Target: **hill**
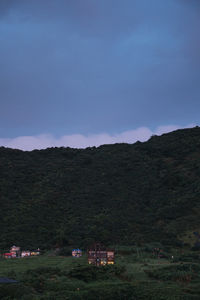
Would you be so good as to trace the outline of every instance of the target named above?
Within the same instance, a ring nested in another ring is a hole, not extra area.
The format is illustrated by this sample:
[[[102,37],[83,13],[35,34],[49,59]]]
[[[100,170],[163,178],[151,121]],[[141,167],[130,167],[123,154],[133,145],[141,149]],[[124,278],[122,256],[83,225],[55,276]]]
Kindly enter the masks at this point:
[[[1,147],[0,152],[0,247],[5,248],[14,243],[26,247],[41,247],[46,248],[57,245],[86,246],[94,240],[100,240],[108,244],[129,244],[159,241],[164,244],[180,244],[184,242],[193,243],[192,232],[200,230],[200,127],[190,129],[179,130],[160,136],[154,136],[146,143],[104,145],[97,148],[93,147],[85,149],[57,148],[49,148],[45,150],[36,150],[28,152]]]

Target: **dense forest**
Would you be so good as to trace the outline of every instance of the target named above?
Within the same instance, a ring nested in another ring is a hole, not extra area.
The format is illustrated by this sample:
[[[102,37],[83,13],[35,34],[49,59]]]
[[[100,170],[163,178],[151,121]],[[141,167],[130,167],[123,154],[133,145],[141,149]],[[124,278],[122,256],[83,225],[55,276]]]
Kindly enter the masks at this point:
[[[105,145],[98,147],[90,147],[85,149],[59,148],[49,148],[45,150],[23,151],[0,147],[0,248],[4,249],[14,244],[24,247],[40,247],[46,249],[51,247],[74,246],[85,247],[93,241],[98,240],[110,245],[139,245],[146,242],[157,241],[167,245],[171,244],[176,245],[191,244],[195,242],[193,232],[200,230],[200,127],[189,129],[179,130],[160,136],[152,136],[149,141],[142,143]]]

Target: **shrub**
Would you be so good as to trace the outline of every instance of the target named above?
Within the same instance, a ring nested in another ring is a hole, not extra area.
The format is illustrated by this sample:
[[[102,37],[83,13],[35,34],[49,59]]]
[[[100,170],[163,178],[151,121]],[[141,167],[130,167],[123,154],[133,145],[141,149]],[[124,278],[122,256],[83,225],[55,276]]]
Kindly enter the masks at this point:
[[[107,279],[113,275],[118,276],[125,271],[125,268],[122,266],[117,266],[115,265],[98,267],[94,266],[88,266],[90,265],[86,266],[79,266],[75,268],[72,269],[69,273],[69,277],[74,278],[88,282],[98,280],[103,280]]]
[[[163,267],[153,271],[148,270],[144,271],[147,273],[149,277],[151,277],[155,279],[166,281],[173,281],[188,282],[196,278],[200,278],[200,274],[199,276],[200,270],[200,265],[192,264],[181,264],[179,265],[172,265],[167,267]]]

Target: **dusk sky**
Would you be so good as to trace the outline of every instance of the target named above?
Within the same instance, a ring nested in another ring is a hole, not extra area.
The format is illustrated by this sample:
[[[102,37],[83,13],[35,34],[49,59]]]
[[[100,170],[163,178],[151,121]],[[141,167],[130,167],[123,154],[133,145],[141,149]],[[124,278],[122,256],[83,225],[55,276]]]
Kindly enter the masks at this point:
[[[191,127],[200,124],[200,0],[0,0],[0,145],[27,150],[58,146],[85,147],[107,143],[145,141],[153,134],[159,134],[179,128]]]

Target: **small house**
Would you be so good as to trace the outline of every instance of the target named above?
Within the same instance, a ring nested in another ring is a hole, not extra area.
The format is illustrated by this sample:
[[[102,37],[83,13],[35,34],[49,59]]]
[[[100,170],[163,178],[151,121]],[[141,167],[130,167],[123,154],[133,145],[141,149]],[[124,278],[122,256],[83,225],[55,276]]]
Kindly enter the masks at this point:
[[[75,257],[81,257],[82,255],[82,250],[78,249],[73,249],[72,252],[72,256]]]
[[[10,252],[12,255],[12,257],[20,257],[21,256],[21,252],[20,247],[18,247],[14,245],[14,246],[11,247]]]
[[[91,264],[98,266],[103,265],[107,265],[114,264],[114,254],[115,254],[113,249],[108,249],[100,243],[94,243],[88,250],[88,263]]]
[[[40,249],[38,248],[37,250],[31,251],[30,255],[33,256],[41,255],[40,254]]]
[[[8,258],[12,258],[13,257],[11,253],[5,253],[4,252],[3,257],[7,259]]]
[[[21,257],[27,257],[31,256],[31,252],[27,250],[26,251],[22,251],[21,253]]]

